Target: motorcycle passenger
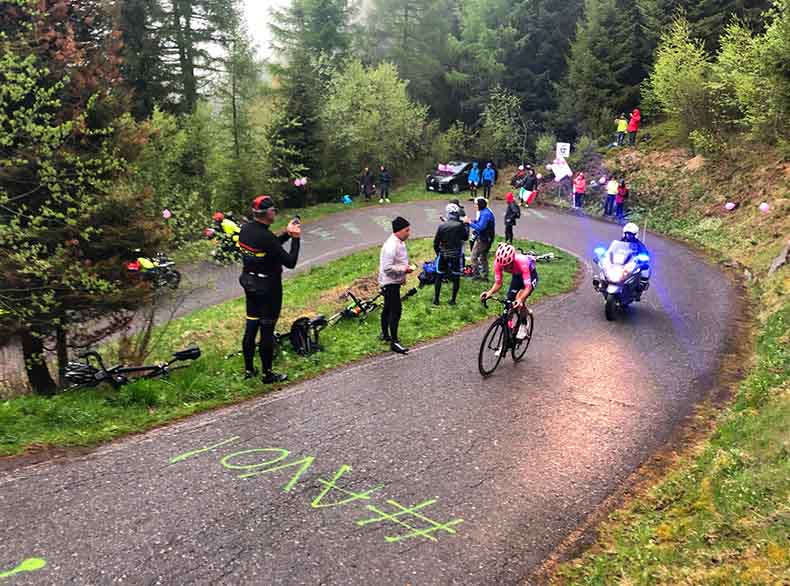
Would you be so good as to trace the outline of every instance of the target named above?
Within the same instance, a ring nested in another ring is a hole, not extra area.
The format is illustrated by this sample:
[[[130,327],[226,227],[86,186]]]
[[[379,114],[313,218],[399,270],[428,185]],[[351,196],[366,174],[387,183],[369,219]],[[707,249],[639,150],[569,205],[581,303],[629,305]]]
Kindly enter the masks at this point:
[[[646,246],[638,239],[639,228],[635,223],[629,222],[623,228],[623,236],[621,240],[630,244],[632,249],[636,255],[643,254],[649,256],[649,252]],[[645,265],[642,269],[640,276],[640,280],[639,287],[637,291],[637,299],[641,298],[641,293],[649,288],[650,269],[649,265]]]
[[[270,229],[276,218],[276,210],[273,199],[262,194],[253,201],[252,210],[254,221],[246,224],[241,228],[238,244],[243,260],[243,270],[239,281],[245,292],[246,302],[246,325],[242,343],[245,366],[245,378],[253,378],[257,373],[254,367],[254,356],[257,333],[261,331],[259,350],[263,374],[262,381],[267,384],[285,381],[288,375],[276,373],[272,370],[275,338],[275,328],[282,307],[282,267],[293,269],[297,263],[300,246],[301,229],[298,220],[292,220],[288,225],[285,233],[275,236]],[[292,239],[289,253],[284,249],[283,244]]]
[[[534,257],[517,253],[515,248],[511,244],[501,243],[496,252],[494,268],[495,281],[492,287],[480,295],[481,301],[490,298],[501,289],[503,282],[503,273],[508,272],[513,274],[507,295],[508,299],[515,302],[513,307],[523,319],[526,315],[526,309],[525,302],[537,286],[539,279]],[[529,334],[523,322],[515,337],[520,340],[525,338]]]
[[[440,295],[444,275],[448,273],[452,284],[452,295],[449,305],[455,305],[457,296],[460,286],[460,278],[463,271],[464,259],[463,249],[465,241],[469,238],[469,229],[460,219],[460,211],[459,206],[450,202],[446,207],[447,220],[440,224],[435,235],[433,246],[436,254],[436,277],[434,283],[435,290],[434,294],[433,305],[439,305]]]

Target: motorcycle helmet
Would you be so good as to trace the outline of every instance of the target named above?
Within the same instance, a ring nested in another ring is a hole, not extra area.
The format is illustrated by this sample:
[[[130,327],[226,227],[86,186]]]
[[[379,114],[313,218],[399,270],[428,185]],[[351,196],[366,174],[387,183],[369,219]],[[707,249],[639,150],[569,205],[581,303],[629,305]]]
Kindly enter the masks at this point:
[[[458,216],[460,213],[460,209],[458,205],[454,203],[448,203],[445,209],[446,214],[447,216],[454,215]]]
[[[638,236],[639,231],[639,227],[633,222],[628,222],[623,228],[623,235],[625,238],[626,234],[630,234],[635,237]]]
[[[225,216],[222,212],[218,211],[214,213],[212,217],[215,222],[219,223],[223,221],[225,217]]]
[[[260,195],[253,200],[252,209],[252,213],[255,215],[261,215],[265,214],[268,210],[275,207],[273,201],[271,197],[267,195]]]
[[[516,252],[515,248],[511,245],[506,243],[501,243],[496,251],[495,262],[500,265],[505,266],[509,265],[515,260]]]

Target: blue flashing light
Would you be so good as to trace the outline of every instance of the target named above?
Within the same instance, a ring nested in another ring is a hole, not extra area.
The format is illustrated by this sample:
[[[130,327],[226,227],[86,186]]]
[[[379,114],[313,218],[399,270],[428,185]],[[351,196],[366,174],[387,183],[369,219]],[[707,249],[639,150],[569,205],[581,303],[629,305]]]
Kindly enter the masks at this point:
[[[602,247],[596,247],[594,250],[594,254],[599,258],[605,255],[606,251],[606,249]]]
[[[638,254],[636,258],[637,262],[642,263],[649,263],[650,259],[649,255],[642,253]]]

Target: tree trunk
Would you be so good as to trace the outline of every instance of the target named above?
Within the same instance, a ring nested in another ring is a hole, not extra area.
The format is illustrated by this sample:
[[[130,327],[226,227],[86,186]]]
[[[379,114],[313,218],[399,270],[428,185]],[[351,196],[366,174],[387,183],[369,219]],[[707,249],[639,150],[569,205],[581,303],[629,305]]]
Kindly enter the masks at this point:
[[[188,112],[193,112],[197,102],[197,84],[194,69],[194,51],[192,45],[193,41],[191,33],[191,21],[192,13],[191,0],[173,0],[173,17],[182,79],[184,103]]]
[[[58,370],[58,381],[60,388],[64,388],[66,385],[65,374],[68,361],[67,332],[61,325],[56,330],[56,346]]]
[[[46,364],[45,357],[45,351],[42,338],[34,332],[25,329],[20,335],[25,363],[25,368],[29,382],[34,393],[45,396],[51,396],[55,394],[57,386],[50,373]]]
[[[236,67],[238,57],[236,51],[236,44],[234,40],[231,65],[232,69],[231,74],[232,85],[231,94],[233,129],[234,151],[237,162],[240,158],[240,147],[237,102],[237,88]]]

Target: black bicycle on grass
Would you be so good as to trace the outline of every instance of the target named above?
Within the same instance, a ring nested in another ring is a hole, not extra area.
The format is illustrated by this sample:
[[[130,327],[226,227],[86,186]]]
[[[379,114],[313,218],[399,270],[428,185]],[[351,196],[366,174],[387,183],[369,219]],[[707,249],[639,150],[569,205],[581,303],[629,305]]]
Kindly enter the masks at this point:
[[[199,347],[192,347],[172,354],[173,358],[169,361],[152,365],[131,367],[118,364],[107,369],[99,352],[91,351],[79,356],[85,362],[68,362],[64,377],[70,384],[66,390],[94,387],[106,382],[116,389],[136,379],[149,379],[162,376],[166,377],[174,370],[188,366],[188,365],[171,366],[177,362],[197,360],[201,355]]]
[[[526,308],[526,317],[522,318],[520,314],[513,307],[514,302],[508,299],[490,297],[503,305],[503,310],[500,316],[495,319],[486,332],[482,341],[479,352],[478,361],[479,370],[482,376],[488,376],[494,372],[509,350],[515,363],[520,361],[524,356],[531,340],[534,326],[534,318],[530,309]],[[487,300],[482,300],[483,305],[487,308]]]

